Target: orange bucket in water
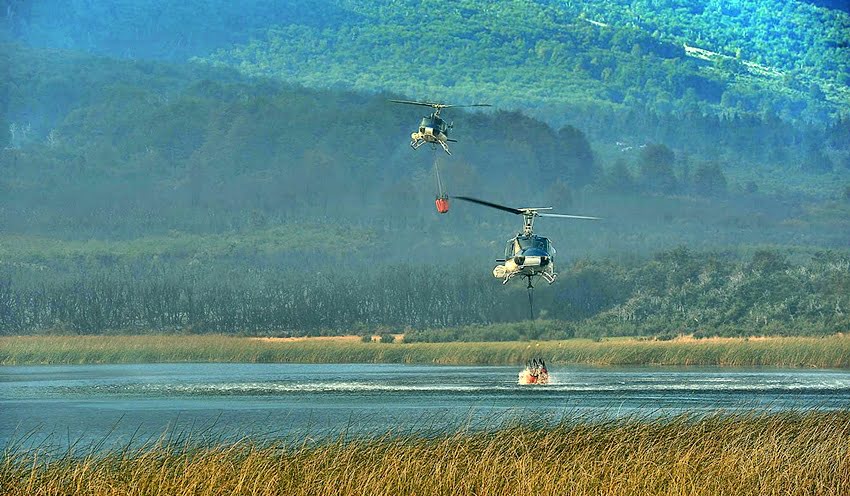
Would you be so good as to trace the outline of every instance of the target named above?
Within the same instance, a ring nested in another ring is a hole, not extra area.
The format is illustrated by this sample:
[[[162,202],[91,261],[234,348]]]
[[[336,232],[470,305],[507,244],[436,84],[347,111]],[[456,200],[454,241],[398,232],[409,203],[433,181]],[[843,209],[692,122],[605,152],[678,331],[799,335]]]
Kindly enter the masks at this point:
[[[449,202],[448,197],[444,195],[436,198],[435,202],[436,206],[438,212],[442,214],[447,213],[449,209]]]

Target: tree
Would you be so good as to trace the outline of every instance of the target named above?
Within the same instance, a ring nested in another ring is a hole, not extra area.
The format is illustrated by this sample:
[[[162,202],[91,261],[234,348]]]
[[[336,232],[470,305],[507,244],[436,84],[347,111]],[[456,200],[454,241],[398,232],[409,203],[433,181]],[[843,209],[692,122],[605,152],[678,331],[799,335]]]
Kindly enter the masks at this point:
[[[566,208],[571,206],[573,201],[572,193],[568,185],[563,180],[558,179],[550,186],[546,192],[547,201],[558,208]]]
[[[757,250],[754,254],[749,266],[750,270],[767,273],[774,273],[784,270],[789,267],[788,259],[782,254],[774,250]]]
[[[821,146],[817,142],[811,141],[805,145],[805,153],[801,165],[801,169],[806,172],[818,174],[830,172],[834,167],[831,160],[824,152]]]
[[[0,115],[0,151],[7,147],[11,142],[11,137],[10,124]]]
[[[673,192],[677,188],[676,179],[673,170],[673,164],[675,160],[675,153],[663,144],[649,144],[642,149],[638,158],[640,174],[640,182],[642,187],[648,191],[654,192],[669,193]]]
[[[604,182],[606,188],[612,191],[625,193],[634,191],[635,183],[634,179],[626,164],[622,159],[618,159],[611,168],[605,178]]]
[[[727,190],[727,180],[720,166],[715,162],[699,164],[693,176],[693,184],[694,190],[698,195],[705,196],[718,196],[724,194]]]
[[[566,125],[558,131],[558,138],[561,148],[565,167],[567,171],[567,177],[578,186],[582,186],[593,182],[598,173],[593,152],[590,144],[584,133],[580,130],[570,125]]]

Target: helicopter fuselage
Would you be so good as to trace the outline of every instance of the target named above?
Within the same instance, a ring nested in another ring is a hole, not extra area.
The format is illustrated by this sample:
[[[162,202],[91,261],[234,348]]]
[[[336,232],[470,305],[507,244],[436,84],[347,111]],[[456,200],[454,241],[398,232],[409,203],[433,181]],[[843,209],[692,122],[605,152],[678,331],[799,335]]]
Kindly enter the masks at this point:
[[[554,262],[555,250],[547,238],[533,234],[534,218],[541,217],[592,220],[600,220],[596,217],[584,216],[547,212],[553,207],[537,207],[515,208],[487,201],[465,196],[455,196],[454,198],[514,214],[523,215],[523,230],[507,242],[504,258],[496,261],[501,263],[493,269],[493,275],[497,278],[502,279],[504,284],[517,275],[527,277],[529,290],[533,289],[532,278],[536,276],[542,276],[550,285],[554,282],[557,275],[554,270]]]
[[[410,145],[413,149],[417,149],[425,143],[429,143],[441,146],[447,154],[451,155],[446,142],[455,140],[449,140],[448,135],[448,130],[452,127],[434,113],[423,118],[420,123],[418,130],[411,134],[411,141]]]
[[[430,107],[435,110],[429,115],[423,118],[417,131],[411,134],[411,140],[410,145],[414,150],[426,143],[430,143],[434,145],[440,145],[447,154],[451,155],[447,143],[456,141],[448,138],[448,131],[452,128],[453,124],[447,124],[440,116],[440,111],[447,108],[466,107],[489,107],[492,105],[479,103],[473,104],[457,105],[433,102],[421,101],[399,100],[391,99],[390,102],[401,104]]]
[[[554,259],[555,251],[547,238],[533,234],[525,235],[520,234],[507,242],[504,259],[499,260],[501,264],[496,266],[493,270],[494,277],[501,279],[506,283],[515,276],[531,277],[542,276],[549,284],[553,283],[557,275],[554,271]]]

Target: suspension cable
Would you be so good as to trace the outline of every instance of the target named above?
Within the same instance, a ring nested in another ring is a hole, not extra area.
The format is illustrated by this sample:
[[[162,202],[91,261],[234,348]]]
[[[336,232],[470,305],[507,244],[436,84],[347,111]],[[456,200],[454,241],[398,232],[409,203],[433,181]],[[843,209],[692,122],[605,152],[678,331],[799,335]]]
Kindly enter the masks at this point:
[[[434,168],[438,190],[438,197],[443,198],[445,195],[441,178],[439,167],[440,156],[435,149],[434,156]]]

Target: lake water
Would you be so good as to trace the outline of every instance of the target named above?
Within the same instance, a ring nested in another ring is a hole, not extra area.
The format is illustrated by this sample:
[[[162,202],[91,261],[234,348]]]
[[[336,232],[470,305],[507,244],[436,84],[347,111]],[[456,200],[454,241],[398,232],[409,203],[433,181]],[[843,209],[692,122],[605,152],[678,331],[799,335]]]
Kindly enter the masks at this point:
[[[634,415],[646,416],[673,415],[684,411],[818,409],[850,408],[850,372],[830,370],[554,367],[551,384],[543,386],[517,386],[518,367],[487,367],[339,364],[149,364],[135,365],[27,366],[0,367],[0,447],[14,442],[28,446],[45,445],[62,448],[69,444],[112,447],[155,439],[164,434],[228,440],[242,437],[316,439],[331,435],[365,435],[391,431],[427,433],[460,428],[487,429],[512,421],[555,421],[564,416],[599,418]]]

